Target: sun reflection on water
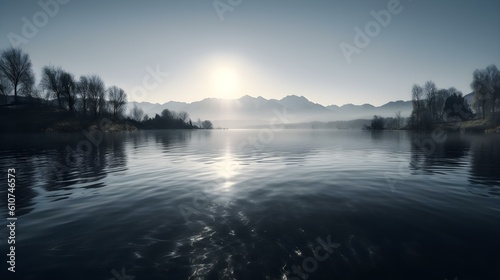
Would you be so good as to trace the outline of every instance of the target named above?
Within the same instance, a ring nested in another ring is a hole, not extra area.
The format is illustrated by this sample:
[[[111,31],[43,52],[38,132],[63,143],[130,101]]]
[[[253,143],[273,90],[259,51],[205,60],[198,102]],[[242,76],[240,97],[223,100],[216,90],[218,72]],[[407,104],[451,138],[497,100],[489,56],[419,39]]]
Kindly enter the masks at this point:
[[[216,174],[218,178],[221,182],[221,188],[224,190],[228,190],[234,185],[235,181],[235,177],[240,174],[241,168],[239,163],[233,156],[231,152],[230,148],[226,148],[224,155],[216,159],[218,163],[215,165],[216,169]]]

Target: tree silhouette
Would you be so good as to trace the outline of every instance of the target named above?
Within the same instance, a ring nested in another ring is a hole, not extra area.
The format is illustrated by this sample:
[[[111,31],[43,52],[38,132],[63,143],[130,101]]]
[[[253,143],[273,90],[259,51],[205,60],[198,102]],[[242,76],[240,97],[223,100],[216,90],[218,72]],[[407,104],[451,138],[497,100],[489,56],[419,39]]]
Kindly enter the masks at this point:
[[[438,108],[437,103],[437,88],[434,82],[432,81],[427,81],[424,86],[424,88],[426,99],[426,106],[429,111],[432,120],[436,120],[438,117],[438,110],[441,110],[441,108]]]
[[[113,86],[108,89],[108,101],[111,106],[113,118],[118,118],[122,116],[124,108],[127,102],[127,96],[124,90],[115,86]],[[139,118],[139,122],[140,120],[142,118]]]
[[[62,108],[61,97],[61,92],[60,88],[58,74],[59,76],[59,69],[58,69],[53,66],[46,66],[42,68],[42,72],[41,87],[49,92],[49,94],[57,99],[59,108]]]
[[[375,115],[372,120],[371,122],[370,129],[373,130],[383,130],[385,126],[385,119],[380,116]]]
[[[134,120],[140,122],[143,117],[144,113],[142,109],[137,106],[135,103],[131,111],[131,118]],[[156,116],[158,116],[157,114]]]
[[[463,121],[469,119],[473,116],[472,111],[469,105],[461,93],[454,93],[447,98],[445,103],[444,110],[448,118],[457,119],[457,118]]]
[[[500,100],[500,72],[495,65],[491,65],[484,69],[478,69],[474,71],[473,76],[473,80],[471,86],[475,94],[475,104],[477,108],[481,111],[483,120],[485,117],[486,111],[491,111],[494,117],[495,112],[495,108]]]
[[[174,118],[174,114],[169,110],[168,109],[164,109],[161,113],[161,117],[165,119],[172,119]]]
[[[423,92],[423,88],[420,86],[416,84],[415,83],[412,87],[412,103],[413,107],[412,114],[410,119],[413,121],[412,125],[416,127],[421,125],[422,122],[425,105],[424,101],[422,100]]]
[[[59,108],[63,109],[63,101],[67,102],[69,111],[74,111],[75,104],[76,100],[76,84],[72,74],[65,71],[59,67],[49,66],[45,66],[42,70],[42,76],[41,85],[44,89],[48,91],[50,95],[56,98],[58,103]]]
[[[10,125],[0,127],[0,129],[11,130],[17,127],[22,127],[22,130],[43,131],[69,131],[78,130],[93,123],[86,118],[89,115],[96,119],[105,116],[111,116],[117,121],[123,114],[127,101],[127,96],[124,90],[113,85],[107,89],[102,79],[97,75],[82,75],[77,82],[72,74],[57,66],[46,66],[42,68],[39,87],[35,86],[35,77],[31,69],[31,61],[28,54],[23,53],[21,49],[13,48],[1,51],[0,60],[0,104],[9,102],[9,94],[14,91],[14,103],[18,103],[18,95],[27,96],[29,101],[37,101],[41,104],[40,89],[46,93],[47,102],[44,106],[24,106],[20,109],[16,108],[9,108],[5,111],[13,116],[23,113],[22,110],[31,110],[35,108],[41,108],[40,113],[34,118],[41,118],[32,126],[28,125],[23,118],[17,122],[6,122]],[[192,124],[187,112],[178,112],[164,110],[160,116],[156,115],[154,119],[149,118],[136,104],[130,113],[130,118],[135,120],[138,128],[175,129],[198,128]],[[213,126],[210,121],[204,121],[203,128],[212,128]],[[66,112],[52,108],[53,106],[70,112]],[[81,110],[83,117],[79,114],[74,113]]]
[[[68,73],[69,72],[62,71],[59,76],[62,96],[63,95],[68,103],[68,107],[69,111],[74,111],[75,99],[76,101],[75,93],[76,95],[75,86],[75,82],[72,74]]]
[[[7,98],[10,92],[12,91],[11,86],[7,79],[2,75],[0,73],[0,104],[5,103],[7,103]]]
[[[203,121],[201,125],[203,129],[213,129],[213,124],[210,122],[212,121],[206,120],[204,121]]]
[[[189,118],[189,114],[187,112],[183,111],[179,112],[177,115],[178,119],[182,121],[182,122],[186,122]]]
[[[96,118],[105,111],[105,86],[103,80],[99,76],[95,75],[88,76],[89,88],[89,108],[93,115]]]
[[[84,116],[86,116],[88,109],[88,101],[90,93],[90,86],[89,77],[87,76],[81,76],[79,81],[76,84],[76,91],[79,97],[80,97],[80,101],[82,105],[82,112]]]
[[[399,111],[395,113],[395,119],[397,127],[398,128],[402,126],[403,118],[401,115],[401,111]]]
[[[437,115],[437,120],[441,121],[444,120],[445,116],[445,110],[444,110],[446,99],[453,93],[458,92],[454,87],[447,89],[439,89],[436,94],[436,99]]]
[[[14,92],[15,103],[18,101],[18,93],[24,89],[24,91],[30,91],[29,86],[33,86],[34,82],[34,75],[32,71],[32,67],[31,60],[28,54],[24,53],[21,49],[17,48],[10,48],[2,52],[0,58],[0,74],[7,80]]]

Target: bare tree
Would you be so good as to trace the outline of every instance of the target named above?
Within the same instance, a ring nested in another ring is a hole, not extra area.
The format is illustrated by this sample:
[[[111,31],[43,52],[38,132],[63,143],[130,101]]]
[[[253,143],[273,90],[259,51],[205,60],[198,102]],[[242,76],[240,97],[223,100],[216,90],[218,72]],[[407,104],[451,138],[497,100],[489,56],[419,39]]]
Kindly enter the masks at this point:
[[[414,118],[417,124],[419,124],[421,119],[421,115],[424,108],[424,105],[422,99],[423,92],[423,88],[420,86],[416,84],[414,84],[412,88],[412,96],[413,110],[412,115],[416,116]]]
[[[79,80],[76,84],[76,91],[80,99],[82,111],[83,115],[86,116],[88,109],[88,101],[90,93],[90,86],[89,77],[87,76],[81,76]]]
[[[30,100],[37,95],[36,93],[36,89],[35,85],[36,81],[35,80],[35,76],[31,69],[23,76],[23,77],[20,84],[19,83],[18,91],[18,95],[24,96],[29,98]]]
[[[42,68],[41,87],[49,92],[49,96],[55,97],[57,100],[59,108],[62,108],[62,91],[59,78],[62,70],[53,66],[46,66]]]
[[[485,118],[485,114],[487,101],[487,96],[489,91],[486,75],[487,74],[483,71],[479,70],[475,70],[473,74],[473,82],[471,83],[471,87],[473,90],[475,94],[474,95],[474,99],[475,107],[481,112],[483,120]]]
[[[187,112],[183,111],[179,112],[177,115],[178,119],[182,121],[182,122],[186,122],[189,118],[189,114]]]
[[[17,98],[19,90],[24,86],[26,86],[25,83],[32,80],[34,80],[27,76],[33,76],[31,60],[28,54],[24,53],[21,49],[17,48],[11,48],[3,51],[0,57],[0,73],[6,78],[14,92],[15,103],[19,99]]]
[[[437,104],[437,88],[434,82],[432,81],[427,81],[424,86],[424,91],[425,91],[427,107],[430,113],[432,120],[437,120],[438,116],[437,110],[438,112]]]
[[[5,105],[8,101],[8,95],[12,92],[11,85],[5,76],[0,71],[0,104],[4,103]]]
[[[94,117],[98,117],[106,111],[105,104],[105,85],[103,81],[99,76],[95,75],[88,76],[89,88],[89,93],[88,98],[90,111],[92,112]]]
[[[61,71],[59,78],[60,80],[61,92],[68,104],[68,107],[69,111],[74,111],[74,108],[76,99],[75,82],[72,74],[69,73],[64,71]]]
[[[108,114],[110,114],[110,107],[107,101],[106,100],[106,95],[105,97],[106,91],[105,91],[99,96],[98,103],[98,116],[102,116]]]
[[[475,70],[473,74],[473,80],[471,86],[475,94],[475,100],[474,100],[476,107],[480,110],[482,114],[483,120],[487,111],[491,111],[494,116],[495,112],[495,108],[500,97],[500,72],[495,65],[491,65],[484,69],[480,70],[480,69]]]
[[[123,113],[124,109],[125,104],[126,106],[127,100],[127,96],[124,90],[115,86],[111,86],[113,87],[108,88],[108,101],[111,106],[113,118],[121,117]]]
[[[138,121],[138,122],[142,120],[144,113],[142,109],[137,106],[135,103],[131,111],[131,118],[134,120]]]
[[[73,75],[63,70],[59,67],[49,66],[45,66],[42,70],[41,86],[50,93],[50,95],[56,98],[60,109],[67,107],[63,102],[67,103],[68,109],[70,111],[74,111],[75,104],[76,100],[76,84]]]
[[[397,126],[398,128],[402,126],[402,120],[401,111],[397,111],[395,114],[395,119],[397,123]]]
[[[491,65],[486,68],[486,70],[489,82],[491,83],[491,92],[489,96],[489,99],[490,107],[492,111],[492,115],[495,116],[496,108],[496,107],[500,101],[500,72],[498,68],[494,65]]]

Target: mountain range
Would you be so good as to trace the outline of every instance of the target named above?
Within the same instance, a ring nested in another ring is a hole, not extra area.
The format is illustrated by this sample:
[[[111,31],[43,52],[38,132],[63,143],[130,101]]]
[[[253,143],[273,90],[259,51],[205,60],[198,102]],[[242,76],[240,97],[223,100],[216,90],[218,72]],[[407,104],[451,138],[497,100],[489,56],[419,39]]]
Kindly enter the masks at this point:
[[[131,102],[127,105],[129,109],[136,105],[140,108],[150,117],[160,114],[165,109],[178,112],[186,111],[192,120],[211,120],[215,127],[236,128],[243,128],[269,124],[273,118],[286,116],[286,120],[291,123],[324,122],[364,119],[370,119],[375,115],[386,117],[394,117],[397,112],[401,112],[401,117],[409,117],[412,110],[412,102],[399,100],[389,102],[381,106],[374,106],[370,104],[357,105],[347,104],[341,106],[333,105],[324,106],[320,104],[312,102],[303,96],[289,95],[279,100],[275,99],[267,99],[260,96],[256,97],[246,95],[237,99],[230,99],[208,98],[191,103],[172,101],[163,104],[144,102]],[[465,95],[465,99],[471,104],[474,97],[472,93]]]
[[[289,95],[279,100],[275,99],[266,99],[262,97],[253,97],[246,95],[237,99],[230,99],[208,98],[191,103],[172,101],[163,104],[144,102],[129,102],[128,108],[132,108],[135,104],[145,112],[149,117],[153,117],[166,109],[178,112],[183,111],[187,112],[194,122],[198,119],[205,120],[211,120],[215,127],[242,128],[258,125],[268,125],[271,119],[281,116],[286,116],[287,121],[291,123],[299,123],[317,121],[327,122],[332,121],[360,119],[370,119],[375,115],[379,115],[385,117],[394,117],[396,112],[400,111],[402,116],[406,117],[410,115],[412,109],[412,105],[411,101],[400,101],[389,102],[381,106],[374,106],[370,104],[357,105],[347,104],[340,106],[334,105],[324,106],[320,104],[312,102],[303,96]]]

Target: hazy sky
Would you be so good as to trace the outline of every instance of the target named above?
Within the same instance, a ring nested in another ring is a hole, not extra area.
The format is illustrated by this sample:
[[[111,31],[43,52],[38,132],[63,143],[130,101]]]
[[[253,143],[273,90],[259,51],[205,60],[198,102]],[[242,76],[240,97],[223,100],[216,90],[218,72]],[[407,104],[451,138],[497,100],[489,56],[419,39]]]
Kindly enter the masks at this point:
[[[219,2],[196,0],[158,1],[107,1],[59,0],[58,9],[54,8],[54,0],[41,0],[42,3],[51,3],[48,16],[38,1],[0,0],[0,49],[8,48],[12,38],[24,38],[20,46],[29,53],[39,82],[41,68],[46,65],[60,66],[78,77],[84,74],[100,74],[107,86],[116,85],[126,90],[130,100],[164,103],[171,100],[192,102],[208,97],[236,98],[245,95],[279,98],[292,94],[305,96],[312,101],[326,105],[352,103],[356,104],[369,103],[380,105],[392,100],[409,100],[411,84],[434,80],[438,87],[454,87],[468,94],[473,71],[493,63],[500,67],[500,1],[461,1],[401,0],[399,6],[391,0],[344,0],[340,1],[288,0],[259,1],[255,0],[223,0]],[[390,21],[375,24],[371,11],[387,10],[389,5],[393,5]],[[363,31],[368,23],[372,37],[368,45],[361,40],[355,45],[356,26]],[[357,48],[348,61],[340,46],[343,42]],[[148,72],[159,72],[154,77]],[[217,12],[214,3],[221,9]]]

